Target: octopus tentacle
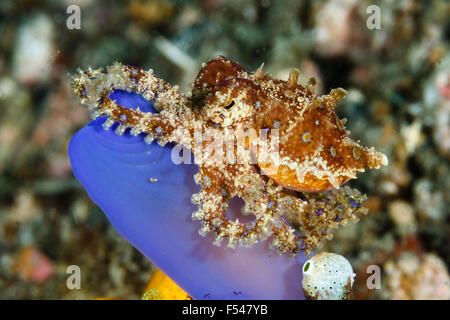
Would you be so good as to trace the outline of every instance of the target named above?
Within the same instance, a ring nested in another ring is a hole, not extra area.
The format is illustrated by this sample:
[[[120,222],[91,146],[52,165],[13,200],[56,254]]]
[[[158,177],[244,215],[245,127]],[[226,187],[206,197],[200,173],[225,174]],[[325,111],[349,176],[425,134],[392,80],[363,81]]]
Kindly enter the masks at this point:
[[[269,200],[265,214],[270,222],[270,227],[272,230],[272,241],[271,246],[278,249],[280,253],[298,254],[300,252],[307,252],[307,247],[304,237],[300,236],[291,225],[290,221],[284,218],[285,207],[289,206],[291,210],[300,210],[305,205],[304,201],[291,195],[286,193],[284,189],[280,185],[276,184],[273,180],[269,179],[265,185],[263,193],[266,194]]]
[[[295,204],[292,206],[285,206],[283,209],[283,215],[293,226],[299,229],[304,240],[305,244],[305,252],[309,253],[312,248],[320,247],[324,239],[332,239],[332,230],[340,225],[344,225],[350,222],[357,222],[359,216],[367,215],[368,210],[361,205],[366,200],[366,196],[361,194],[360,192],[347,186],[338,189],[334,189],[326,192],[304,194],[306,201],[290,196],[297,201],[301,201],[302,205],[299,207]],[[281,195],[287,192],[283,191]]]
[[[119,122],[119,126],[114,131],[121,136],[127,128],[131,128],[130,133],[133,135],[138,135],[142,133],[146,133],[145,141],[150,144],[155,138],[161,146],[169,142],[177,140],[173,135],[175,127],[178,123],[170,121],[162,113],[156,114],[129,109],[121,106],[109,98],[105,98],[92,113],[92,118],[106,116],[107,118],[103,125],[106,130],[114,124],[114,123]]]
[[[123,65],[118,62],[107,68],[107,73],[103,73],[101,69],[94,70],[90,69],[84,70],[78,70],[78,74],[73,77],[72,85],[73,91],[83,104],[88,106],[93,119],[103,116],[108,116],[103,126],[106,130],[115,123],[120,122],[115,132],[122,135],[127,128],[131,128],[131,134],[136,135],[143,133],[147,133],[145,141],[150,144],[155,138],[163,147],[167,142],[178,141],[179,137],[172,135],[182,122],[190,123],[192,115],[181,107],[174,110],[177,105],[182,106],[186,104],[187,98],[182,94],[178,92],[178,87],[172,87],[164,81],[153,75],[152,71],[145,71],[139,68]],[[108,96],[115,90],[123,90],[140,94],[146,99],[156,101],[156,106],[162,110],[157,114],[143,112],[138,109],[134,110],[120,106]],[[178,117],[173,116],[176,113]]]
[[[87,105],[90,109],[95,108],[99,100],[115,90],[124,90],[140,94],[149,101],[156,101],[156,107],[160,110],[166,110],[171,113],[173,112],[177,114],[188,111],[184,106],[187,104],[187,97],[183,94],[179,92],[178,86],[171,86],[163,80],[154,75],[152,70],[146,71],[137,67],[125,66],[117,62],[112,65],[107,67],[107,72],[103,74],[102,69],[94,70],[90,68],[83,70],[79,69],[77,74],[73,76],[72,86],[74,94],[79,97],[81,103]]]
[[[286,253],[297,254],[305,248],[304,241],[295,232],[291,225],[282,217],[280,209],[278,196],[282,188],[271,180],[265,181],[261,175],[257,174],[253,167],[248,165],[242,165],[238,167],[230,167],[226,172],[225,177],[236,177],[236,171],[240,172],[239,178],[232,181],[229,179],[224,179],[225,186],[230,186],[233,191],[228,195],[222,186],[222,193],[229,197],[238,196],[242,198],[245,202],[242,212],[244,214],[252,214],[256,217],[254,221],[240,226],[242,231],[237,234],[241,237],[239,242],[241,246],[249,246],[258,241],[273,236],[272,247],[278,248],[280,253]],[[229,236],[226,231],[217,238]],[[235,221],[234,226],[239,225]],[[231,242],[235,242],[234,238]]]
[[[246,203],[250,204],[252,212],[256,216],[255,220],[247,223],[241,223],[238,218],[232,221],[226,216],[226,211],[228,207],[230,199],[230,195],[222,188],[223,181],[216,179],[212,181],[209,174],[210,169],[201,168],[199,173],[195,174],[195,181],[202,186],[202,190],[198,193],[193,195],[192,202],[199,205],[199,209],[193,213],[192,218],[195,220],[203,220],[203,226],[198,232],[204,237],[208,232],[213,231],[216,233],[215,245],[219,245],[224,238],[228,238],[228,242],[227,247],[234,248],[238,242],[240,246],[246,247],[252,244],[270,236],[270,217],[266,214],[267,200],[267,196],[258,197],[251,199],[246,199]]]

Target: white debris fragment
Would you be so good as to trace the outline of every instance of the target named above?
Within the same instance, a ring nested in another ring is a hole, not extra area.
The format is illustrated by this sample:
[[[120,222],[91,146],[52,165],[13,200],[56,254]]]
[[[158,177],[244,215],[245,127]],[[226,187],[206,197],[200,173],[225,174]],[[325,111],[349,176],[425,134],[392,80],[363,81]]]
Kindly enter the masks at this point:
[[[50,18],[45,15],[40,14],[33,17],[25,24],[20,27],[13,57],[12,70],[14,76],[20,83],[31,84],[48,80],[50,74],[51,66],[55,57],[58,53],[53,44],[54,30],[54,26]]]

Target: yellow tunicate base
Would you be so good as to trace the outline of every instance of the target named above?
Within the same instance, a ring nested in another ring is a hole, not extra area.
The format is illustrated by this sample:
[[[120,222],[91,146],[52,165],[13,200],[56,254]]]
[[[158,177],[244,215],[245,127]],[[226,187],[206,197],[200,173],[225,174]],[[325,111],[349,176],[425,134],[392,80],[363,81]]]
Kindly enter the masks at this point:
[[[160,270],[158,268],[155,272],[151,278],[141,299],[144,300],[191,300],[192,298],[185,292],[171,279]]]

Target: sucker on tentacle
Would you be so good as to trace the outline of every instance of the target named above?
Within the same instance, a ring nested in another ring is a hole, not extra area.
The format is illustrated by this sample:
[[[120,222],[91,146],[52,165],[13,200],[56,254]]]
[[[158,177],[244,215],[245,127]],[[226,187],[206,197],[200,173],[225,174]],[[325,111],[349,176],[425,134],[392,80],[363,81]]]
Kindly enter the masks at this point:
[[[331,229],[357,219],[358,215],[366,214],[367,210],[361,206],[366,196],[346,186],[340,189],[341,185],[367,168],[378,168],[388,164],[387,157],[371,148],[364,148],[351,139],[345,127],[345,121],[338,118],[334,111],[334,105],[347,94],[344,89],[333,89],[328,95],[318,96],[312,91],[312,84],[305,87],[298,84],[299,70],[292,70],[287,81],[275,79],[264,73],[263,65],[253,74],[238,64],[224,57],[218,57],[203,65],[196,79],[190,96],[180,93],[178,87],[169,85],[149,71],[116,63],[106,69],[106,74],[100,69],[79,70],[73,77],[72,89],[82,104],[87,105],[93,118],[106,116],[105,129],[118,122],[115,132],[122,135],[128,128],[133,135],[146,133],[145,141],[150,143],[155,139],[161,145],[171,142],[181,144],[193,152],[199,171],[194,178],[202,190],[192,196],[192,201],[199,209],[192,214],[192,218],[204,222],[199,234],[204,235],[212,231],[217,235],[214,244],[219,245],[226,238],[228,247],[247,246],[271,238],[271,245],[283,253],[309,253],[312,249],[321,245],[322,240],[332,238]],[[154,114],[122,107],[108,96],[115,90],[124,90],[142,95],[146,99],[155,103],[159,112]],[[255,220],[245,223],[227,218],[226,212],[230,201],[234,196],[244,199],[243,214],[254,214]]]

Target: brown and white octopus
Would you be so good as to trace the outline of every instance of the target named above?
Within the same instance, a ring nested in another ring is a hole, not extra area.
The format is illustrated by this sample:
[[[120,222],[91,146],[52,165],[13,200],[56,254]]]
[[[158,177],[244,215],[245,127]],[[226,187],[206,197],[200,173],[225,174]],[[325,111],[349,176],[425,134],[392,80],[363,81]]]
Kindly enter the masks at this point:
[[[73,93],[90,109],[92,118],[106,116],[105,129],[119,121],[116,133],[122,134],[128,129],[132,135],[146,134],[145,141],[149,143],[155,139],[162,146],[171,141],[192,151],[200,171],[193,177],[202,190],[192,196],[193,203],[199,205],[198,210],[192,214],[193,219],[202,221],[201,236],[213,231],[216,235],[215,245],[219,245],[224,238],[228,238],[228,247],[249,246],[256,242],[270,238],[272,246],[278,248],[281,253],[297,254],[301,252],[309,254],[311,249],[320,245],[323,239],[332,237],[330,229],[349,221],[358,219],[358,215],[368,213],[360,204],[366,197],[348,186],[339,187],[367,168],[378,168],[388,163],[387,157],[371,148],[363,147],[349,137],[349,132],[344,127],[345,121],[338,118],[333,107],[347,93],[342,89],[333,89],[328,95],[318,96],[312,89],[312,83],[304,86],[298,84],[298,70],[292,70],[287,81],[275,79],[264,73],[262,66],[254,73],[247,71],[237,63],[220,56],[203,65],[194,83],[191,95],[184,94],[149,71],[116,63],[108,67],[106,74],[100,70],[80,70],[73,77]],[[159,113],[149,113],[122,107],[108,97],[115,90],[125,90],[139,94],[149,101],[154,101]],[[232,197],[244,199],[243,214],[254,214],[254,221],[244,223],[228,218],[225,212]]]

